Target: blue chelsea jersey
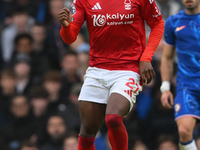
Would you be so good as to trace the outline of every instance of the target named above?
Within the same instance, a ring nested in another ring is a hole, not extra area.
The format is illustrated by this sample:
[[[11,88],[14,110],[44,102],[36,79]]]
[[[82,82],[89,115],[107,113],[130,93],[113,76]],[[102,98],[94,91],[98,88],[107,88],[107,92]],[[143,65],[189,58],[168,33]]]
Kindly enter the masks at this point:
[[[180,84],[184,85],[186,87],[191,87],[200,89],[200,14],[192,15],[187,15],[184,10],[183,10],[179,12],[179,13],[168,18],[165,25],[165,42],[170,45],[174,45],[176,49],[177,53],[178,60],[177,83]]]

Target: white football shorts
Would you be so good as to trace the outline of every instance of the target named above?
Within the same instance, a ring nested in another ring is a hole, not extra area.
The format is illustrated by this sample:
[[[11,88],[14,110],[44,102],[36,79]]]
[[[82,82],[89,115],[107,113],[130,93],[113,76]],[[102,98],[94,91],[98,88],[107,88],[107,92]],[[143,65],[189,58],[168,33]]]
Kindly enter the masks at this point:
[[[81,90],[79,97],[79,101],[86,101],[98,103],[103,104],[107,104],[109,98],[112,93],[116,93],[120,94],[129,100],[130,104],[130,111],[136,101],[136,97],[142,89],[142,87],[140,84],[140,76],[139,74],[132,71],[116,70],[112,71],[104,69],[102,69],[94,67],[89,67],[86,72],[86,74],[84,77],[84,83]]]

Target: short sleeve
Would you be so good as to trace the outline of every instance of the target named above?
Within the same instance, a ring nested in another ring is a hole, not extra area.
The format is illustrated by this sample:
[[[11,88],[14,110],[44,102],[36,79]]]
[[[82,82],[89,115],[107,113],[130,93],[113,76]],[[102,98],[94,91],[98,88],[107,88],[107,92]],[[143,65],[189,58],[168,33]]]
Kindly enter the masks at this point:
[[[171,17],[170,17],[166,20],[165,27],[165,33],[164,31],[165,42],[170,45],[175,45],[175,37],[173,25],[171,19]]]
[[[79,26],[83,26],[82,25],[84,22],[86,18],[86,14],[85,9],[83,3],[84,3],[83,1],[85,0],[74,0],[71,6],[72,19],[72,23],[73,23]]]
[[[151,28],[151,25],[154,25],[155,23],[160,21],[161,19],[162,21],[162,16],[154,0],[140,0],[141,2],[141,15],[142,17]]]

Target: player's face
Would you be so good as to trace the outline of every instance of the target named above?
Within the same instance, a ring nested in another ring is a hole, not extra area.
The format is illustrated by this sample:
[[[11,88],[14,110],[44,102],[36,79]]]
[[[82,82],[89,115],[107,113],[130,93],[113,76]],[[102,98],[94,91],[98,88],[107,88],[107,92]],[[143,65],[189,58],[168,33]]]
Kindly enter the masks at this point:
[[[184,4],[185,9],[192,10],[196,8],[197,8],[200,3],[200,0],[182,0],[183,6]]]

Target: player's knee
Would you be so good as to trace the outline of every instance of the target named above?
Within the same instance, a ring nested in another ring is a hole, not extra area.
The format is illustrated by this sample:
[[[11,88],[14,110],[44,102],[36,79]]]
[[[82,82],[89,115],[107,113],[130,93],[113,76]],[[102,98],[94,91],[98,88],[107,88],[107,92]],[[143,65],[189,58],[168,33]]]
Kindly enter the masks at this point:
[[[98,131],[98,130],[95,129],[91,127],[89,127],[83,126],[85,127],[82,126],[80,131],[80,135],[83,137],[89,138],[90,137],[95,137]]]
[[[192,130],[188,127],[183,126],[179,126],[178,130],[180,138],[185,139],[187,139],[191,137],[192,135]]]
[[[110,114],[106,115],[106,124],[108,128],[111,127],[111,128],[115,128],[119,126],[123,123],[122,121],[122,117],[116,114]]]

